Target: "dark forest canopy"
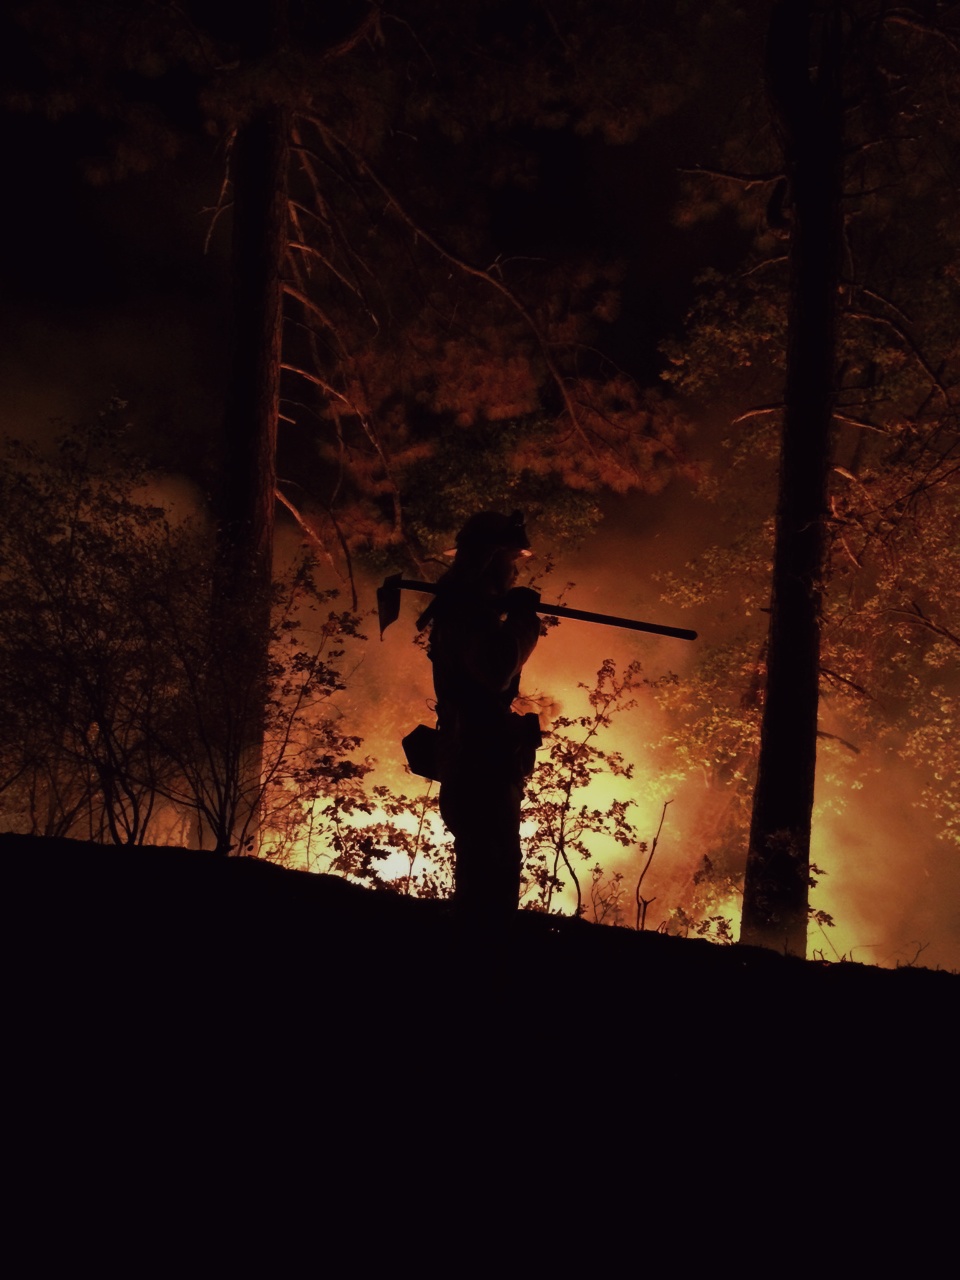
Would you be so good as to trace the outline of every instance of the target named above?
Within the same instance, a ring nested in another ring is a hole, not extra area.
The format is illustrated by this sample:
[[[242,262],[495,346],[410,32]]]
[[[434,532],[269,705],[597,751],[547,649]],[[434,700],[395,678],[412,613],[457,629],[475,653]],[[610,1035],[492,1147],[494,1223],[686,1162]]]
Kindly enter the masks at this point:
[[[313,308],[288,297],[287,360],[323,381],[285,378],[285,414],[296,421],[281,431],[281,474],[310,475],[315,516],[329,541],[331,501],[348,535],[361,541],[397,538],[396,489],[416,508],[424,456],[438,449],[441,467],[453,465],[471,426],[492,438],[488,422],[506,427],[506,461],[527,469],[530,506],[553,475],[552,497],[612,481],[619,487],[660,487],[681,461],[677,416],[656,397],[651,372],[668,292],[639,278],[636,264],[639,229],[648,266],[660,258],[651,227],[664,216],[664,193],[643,191],[643,176],[629,158],[614,178],[603,178],[610,147],[642,147],[650,128],[684,108],[681,82],[698,47],[629,6],[612,4],[585,27],[576,9],[473,5],[451,17],[434,5],[359,12],[342,54],[332,34],[326,44],[301,6],[290,9],[290,42],[274,60],[240,56],[250,32],[234,31],[223,11],[199,5],[187,30],[180,9],[152,6],[83,5],[60,24],[35,21],[26,31],[50,64],[40,88],[27,82],[18,100],[56,116],[60,128],[86,136],[82,162],[100,182],[160,166],[211,130],[223,143],[256,102],[269,94],[302,113],[293,194],[300,207],[289,271]],[[411,549],[418,555],[431,534],[423,512],[413,510]]]

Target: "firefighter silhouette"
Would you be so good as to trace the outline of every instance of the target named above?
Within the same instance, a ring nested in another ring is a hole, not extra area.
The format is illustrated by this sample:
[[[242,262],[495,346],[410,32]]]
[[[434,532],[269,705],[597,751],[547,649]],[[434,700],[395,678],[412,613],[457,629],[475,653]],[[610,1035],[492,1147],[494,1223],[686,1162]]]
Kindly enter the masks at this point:
[[[521,871],[520,812],[525,779],[532,773],[540,733],[536,715],[519,716],[511,711],[523,667],[537,644],[541,628],[535,611],[540,601],[537,591],[516,586],[519,558],[530,553],[522,515],[483,511],[469,518],[457,536],[454,564],[438,582],[435,598],[420,623],[431,622],[429,645],[437,703],[441,818],[455,839],[454,903],[461,918],[476,922],[502,921],[517,909]]]

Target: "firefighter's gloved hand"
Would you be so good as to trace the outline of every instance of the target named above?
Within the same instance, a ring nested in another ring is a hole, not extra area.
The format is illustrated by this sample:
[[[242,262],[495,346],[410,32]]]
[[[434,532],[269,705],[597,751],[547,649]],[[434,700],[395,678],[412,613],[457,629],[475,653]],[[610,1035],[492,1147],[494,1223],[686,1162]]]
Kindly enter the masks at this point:
[[[507,593],[505,599],[505,610],[508,614],[535,612],[541,602],[541,597],[539,592],[531,588],[523,587],[513,587]]]

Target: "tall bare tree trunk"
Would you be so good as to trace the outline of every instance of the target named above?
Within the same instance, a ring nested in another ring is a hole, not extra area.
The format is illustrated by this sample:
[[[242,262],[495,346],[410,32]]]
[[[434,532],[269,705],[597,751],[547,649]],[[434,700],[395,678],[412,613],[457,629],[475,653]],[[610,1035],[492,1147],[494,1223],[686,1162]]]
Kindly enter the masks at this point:
[[[233,851],[247,851],[256,847],[263,753],[263,716],[270,621],[270,602],[275,520],[276,458],[283,317],[283,265],[287,239],[290,114],[287,106],[265,100],[238,126],[231,154],[233,303],[231,360],[224,421],[224,458],[218,501],[218,578],[213,613],[219,636],[232,723],[225,730],[230,769],[236,769],[237,805],[230,824]],[[259,20],[248,29],[249,57],[270,58],[286,42],[286,0],[263,0]]]
[[[282,271],[287,232],[289,121],[285,107],[265,106],[238,130],[231,160],[233,199],[233,346],[225,415],[226,451],[219,511],[222,566],[225,572],[227,593],[241,599],[253,589],[270,585],[275,517],[276,451],[280,385],[283,294]]]
[[[803,957],[806,950],[811,821],[814,796],[819,688],[821,594],[825,552],[825,520],[836,374],[836,326],[841,254],[842,124],[842,37],[839,5],[834,1],[780,0],[772,14],[768,46],[768,82],[782,141],[792,209],[787,356],[766,690],[745,882],[740,941]]]

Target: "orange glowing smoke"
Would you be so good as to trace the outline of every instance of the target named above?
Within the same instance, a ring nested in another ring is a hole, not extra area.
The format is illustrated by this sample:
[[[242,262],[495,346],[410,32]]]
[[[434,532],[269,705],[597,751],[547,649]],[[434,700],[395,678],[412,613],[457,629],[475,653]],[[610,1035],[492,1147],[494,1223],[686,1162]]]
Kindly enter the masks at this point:
[[[960,900],[960,867],[949,851],[919,829],[909,806],[906,776],[902,795],[886,773],[871,785],[843,783],[843,770],[822,770],[819,778],[811,860],[824,871],[811,895],[812,908],[833,917],[834,927],[811,923],[807,955],[891,965],[913,961],[950,968],[960,967],[960,913],[951,906]],[[635,765],[633,779],[598,776],[580,801],[601,808],[614,798],[632,800],[631,818],[641,840],[652,841],[666,801],[670,801],[656,854],[643,882],[647,928],[689,933],[691,919],[702,924],[708,937],[738,936],[740,911],[739,888],[727,874],[703,879],[704,857],[715,858],[716,818],[725,798],[701,778],[668,768],[651,751],[663,725],[663,714],[652,696],[640,696],[636,707],[616,720],[603,740],[605,750],[619,751]],[[372,639],[338,706],[376,764],[369,781],[420,798],[430,784],[407,773],[399,740],[418,723],[434,724],[430,663],[413,641],[419,600],[405,595],[399,619],[380,641]],[[610,656],[621,667],[638,658],[651,680],[671,670],[686,674],[697,660],[697,646],[589,624],[567,622],[549,631],[524,669],[523,691],[529,698],[541,695],[553,714],[580,715],[588,708],[582,684],[590,686],[601,661]],[[596,538],[588,556],[571,557],[549,583],[539,582],[546,598],[556,598],[568,578],[577,582],[564,599],[575,607],[698,628],[708,642],[715,618],[666,616],[649,573],[632,568],[646,562],[624,554],[624,543],[607,535]],[[620,923],[634,925],[636,881],[647,855],[611,843],[598,845],[580,877],[589,886],[591,866],[599,862],[606,879],[622,876]],[[406,876],[408,859],[398,854],[382,865],[386,877]],[[574,898],[570,886],[553,903],[563,911],[573,910]],[[367,582],[364,595],[372,614],[368,630],[376,634],[372,613],[376,582]],[[436,823],[430,829],[439,841],[447,838]]]

